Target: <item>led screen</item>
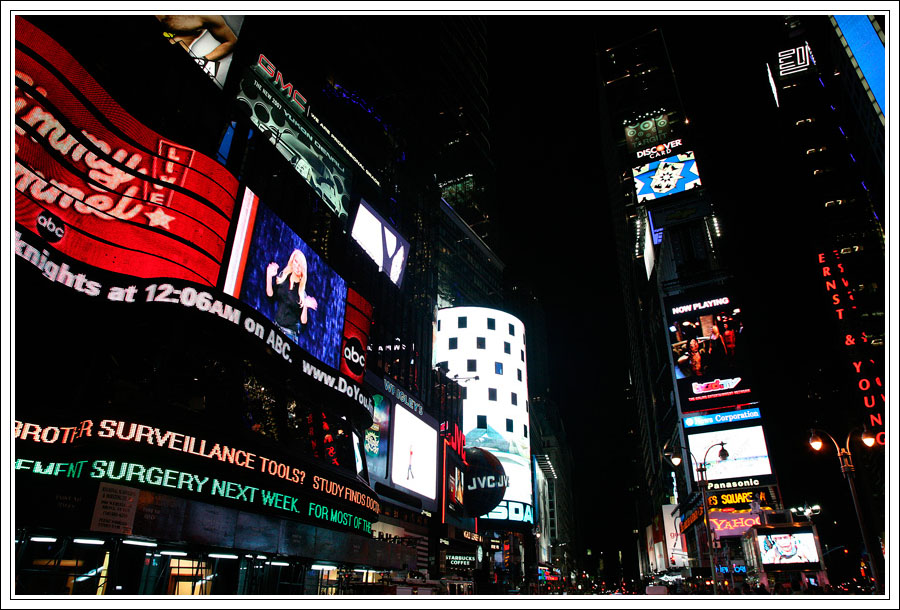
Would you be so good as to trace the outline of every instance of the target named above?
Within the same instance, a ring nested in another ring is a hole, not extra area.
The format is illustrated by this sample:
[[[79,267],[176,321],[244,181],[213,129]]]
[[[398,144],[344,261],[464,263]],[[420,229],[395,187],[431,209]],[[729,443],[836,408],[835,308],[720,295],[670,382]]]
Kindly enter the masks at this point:
[[[759,407],[735,411],[731,411],[706,415],[697,415],[684,418],[683,422],[685,428],[695,428],[714,425],[736,423],[756,419],[760,419],[761,415]]]
[[[345,321],[346,283],[310,247],[247,188],[241,209],[237,233],[226,279],[225,291],[251,306],[276,324],[285,335],[305,351],[330,367],[337,369]]]
[[[387,275],[395,285],[400,286],[402,281],[409,250],[409,243],[387,222],[371,208],[365,200],[361,200],[351,235],[362,247],[367,254],[378,264],[378,269]]]
[[[347,292],[344,329],[341,345],[340,362],[340,372],[358,382],[362,383],[366,367],[366,362],[368,343],[368,338],[373,319],[373,306],[354,290],[348,287]]]
[[[393,435],[393,445],[391,455],[391,480],[394,485],[414,492],[433,501],[436,497],[437,450],[438,431],[398,403],[394,410]]]
[[[464,510],[465,506],[464,497],[467,478],[467,466],[446,442],[441,442],[443,454],[443,466],[444,490],[442,522],[466,529],[475,529],[474,520],[466,518]]]
[[[663,113],[656,116],[630,122],[625,127],[626,143],[630,153],[636,153],[649,147],[654,147],[669,140],[672,134],[670,113]]]
[[[176,45],[185,51],[209,78],[213,80],[219,88],[223,88],[232,61],[233,51],[237,43],[244,16],[238,15],[177,15],[156,15],[162,29],[163,35],[172,45]]]
[[[700,177],[694,157],[694,153],[689,151],[658,160],[636,167],[632,170],[638,202],[651,201],[666,196],[683,192],[701,185]]]
[[[388,452],[390,435],[390,410],[391,402],[382,394],[373,392],[374,413],[372,426],[365,431],[365,453],[370,478],[387,481]]]
[[[125,112],[63,48],[21,17],[16,17],[14,182],[16,223],[42,237],[60,252],[98,268],[144,278],[163,277],[188,280],[212,286],[218,278],[237,191],[236,178],[209,157],[154,133]]]
[[[772,474],[762,425],[740,428],[729,428],[708,432],[700,432],[689,434],[687,438],[690,450],[696,460],[703,460],[706,455],[706,475],[709,482],[748,479]],[[720,448],[715,446],[722,442],[726,443],[724,447],[728,453],[728,458],[724,460],[719,459]],[[697,465],[695,461],[693,470],[695,480],[698,480]]]
[[[786,564],[800,564],[819,563],[820,559],[817,550],[814,534],[810,530],[801,530],[794,531],[784,531],[776,530],[764,534],[760,532],[757,537],[763,565],[768,567]]]
[[[886,114],[885,107],[885,46],[883,40],[876,31],[873,25],[873,20],[866,15],[857,15],[837,14],[832,17],[837,23],[843,36],[847,43],[848,51],[856,61],[859,76],[864,79],[874,97],[880,111]]]
[[[305,99],[290,81],[285,84],[285,75],[261,54],[259,60],[246,74],[241,83],[237,100],[240,108],[256,127],[303,178],[334,213],[340,217],[348,215],[351,172],[343,155],[328,143],[329,139],[309,117]]]
[[[439,310],[434,356],[437,362],[445,364],[451,378],[459,377],[466,390],[466,396],[463,400],[463,430],[467,448],[479,448],[488,452],[499,461],[505,474],[504,485],[492,477],[466,478],[467,492],[504,487],[503,501],[487,514],[481,514],[478,518],[524,523],[535,523],[529,429],[527,370],[524,326],[520,320],[501,310],[476,307],[458,307]]]
[[[742,310],[728,295],[715,293],[706,296],[666,298],[673,366],[682,412],[689,412],[728,406],[750,402],[751,388],[749,353],[745,341],[746,335]]]

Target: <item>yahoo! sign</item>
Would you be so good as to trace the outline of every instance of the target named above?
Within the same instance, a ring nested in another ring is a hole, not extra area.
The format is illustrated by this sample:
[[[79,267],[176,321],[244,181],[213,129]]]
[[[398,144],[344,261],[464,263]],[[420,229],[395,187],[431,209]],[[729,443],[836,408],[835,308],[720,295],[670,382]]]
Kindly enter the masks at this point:
[[[752,526],[760,525],[760,514],[728,512],[722,512],[710,511],[709,518],[710,528],[719,536],[737,536],[741,535]]]

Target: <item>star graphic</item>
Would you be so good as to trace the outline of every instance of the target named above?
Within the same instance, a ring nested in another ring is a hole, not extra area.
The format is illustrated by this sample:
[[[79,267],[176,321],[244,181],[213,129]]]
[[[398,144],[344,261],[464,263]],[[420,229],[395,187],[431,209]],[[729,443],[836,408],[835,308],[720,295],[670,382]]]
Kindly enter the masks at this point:
[[[167,230],[171,230],[169,223],[176,218],[166,214],[161,207],[157,207],[153,213],[144,213],[149,219],[149,226],[159,226]]]

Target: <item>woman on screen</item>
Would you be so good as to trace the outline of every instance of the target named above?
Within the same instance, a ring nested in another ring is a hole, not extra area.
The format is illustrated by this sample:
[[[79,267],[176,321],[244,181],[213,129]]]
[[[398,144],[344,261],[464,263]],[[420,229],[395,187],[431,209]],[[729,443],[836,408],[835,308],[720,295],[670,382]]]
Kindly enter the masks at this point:
[[[308,268],[306,258],[300,249],[295,249],[292,253],[286,266],[279,275],[277,262],[271,262],[266,268],[266,293],[269,298],[276,300],[275,322],[290,339],[298,344],[300,334],[308,322],[308,309],[317,310],[317,303],[316,299],[306,294],[306,288],[308,276]]]

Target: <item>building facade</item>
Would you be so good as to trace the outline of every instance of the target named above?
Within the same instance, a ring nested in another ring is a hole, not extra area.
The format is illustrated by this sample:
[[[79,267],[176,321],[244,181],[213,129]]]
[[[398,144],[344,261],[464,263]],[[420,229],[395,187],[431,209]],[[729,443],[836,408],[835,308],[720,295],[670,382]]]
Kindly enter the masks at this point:
[[[496,567],[522,581],[534,501],[524,326],[498,309],[492,336],[479,335],[496,352],[480,374],[495,376],[513,427],[491,420],[523,476],[514,476],[516,496],[500,503],[507,516],[486,532],[465,509],[469,467],[463,431],[488,430],[467,420],[467,368],[450,367],[439,343],[443,306],[501,307],[503,265],[472,225],[488,203],[489,188],[452,207],[442,198],[439,111],[451,88],[420,83],[406,98],[386,62],[365,78],[338,54],[309,70],[292,53],[288,27],[264,16],[99,16],[74,32],[66,17],[16,17],[16,324],[34,329],[15,338],[17,362],[43,359],[43,368],[17,367],[15,419],[16,594],[322,594],[418,591],[472,593],[476,578],[493,587]],[[470,97],[472,145],[481,153],[479,186],[491,175],[484,79]],[[149,62],[137,73],[124,57],[97,46],[98,31],[128,31],[131,44]],[[451,25],[442,40],[479,30],[477,22]],[[42,370],[56,370],[54,384],[41,384]],[[417,131],[422,115],[432,116],[429,129]],[[29,386],[39,390],[40,400],[26,398]]]

